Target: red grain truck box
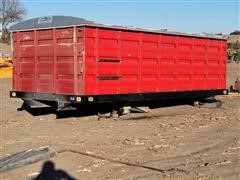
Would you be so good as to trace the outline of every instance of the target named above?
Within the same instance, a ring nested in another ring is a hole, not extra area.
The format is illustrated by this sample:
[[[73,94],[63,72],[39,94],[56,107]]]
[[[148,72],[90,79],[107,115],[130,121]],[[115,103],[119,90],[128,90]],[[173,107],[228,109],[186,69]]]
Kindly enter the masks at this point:
[[[71,104],[108,103],[120,103],[136,101],[169,99],[178,98],[187,98],[192,99],[203,98],[226,93],[226,39],[214,36],[206,36],[157,30],[124,27],[99,24],[79,18],[62,16],[48,16],[27,20],[19,23],[11,27],[14,66],[12,90],[9,96],[23,99],[25,103],[31,106],[38,102],[46,104],[51,104],[54,102],[59,110]]]

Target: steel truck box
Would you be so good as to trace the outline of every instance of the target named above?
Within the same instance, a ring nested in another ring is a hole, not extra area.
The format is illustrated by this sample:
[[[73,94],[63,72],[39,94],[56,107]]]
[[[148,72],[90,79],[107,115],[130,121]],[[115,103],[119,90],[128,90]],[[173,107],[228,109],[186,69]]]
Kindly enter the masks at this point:
[[[159,30],[154,30],[105,25],[96,23],[79,18],[62,16],[48,16],[27,20],[19,23],[11,27],[12,36],[13,58],[14,65],[12,90],[9,96],[21,98],[26,102],[39,102],[47,104],[52,104],[48,102],[56,102],[58,109],[64,108],[68,104],[110,103],[117,103],[148,100],[156,100],[178,98],[199,98],[222,94],[226,93],[226,39],[214,36],[205,36]]]

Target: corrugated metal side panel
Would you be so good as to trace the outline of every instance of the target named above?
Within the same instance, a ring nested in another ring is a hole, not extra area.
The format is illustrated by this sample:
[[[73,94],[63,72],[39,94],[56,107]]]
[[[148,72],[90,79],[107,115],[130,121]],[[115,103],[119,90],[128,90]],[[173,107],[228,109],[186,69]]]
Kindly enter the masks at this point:
[[[35,53],[34,55],[35,49],[35,40],[34,35],[35,37],[34,31],[30,31],[30,32],[19,33],[19,32],[13,34],[13,54],[14,60],[13,85],[13,89],[17,91],[21,91],[34,92],[35,90]]]
[[[226,89],[226,42],[223,40],[204,39],[195,37],[190,37],[166,35],[144,33],[140,32],[132,32],[117,30],[110,30],[98,28],[86,28],[85,39],[86,50],[85,59],[86,66],[85,73],[85,90],[86,94],[118,94],[131,93],[154,92],[184,91],[199,90]]]
[[[57,29],[39,30],[13,33],[14,62],[13,90],[17,91],[30,92],[52,93],[65,94],[81,94],[83,90],[83,76],[80,71],[83,58],[83,52],[78,50],[83,48],[83,34],[81,30],[76,28],[64,28],[62,29]]]
[[[58,93],[64,93],[68,94],[70,93],[74,93],[74,39],[74,35],[73,28],[67,28],[65,29],[56,29],[56,36],[55,34],[56,40],[56,88],[55,92]]]
[[[54,83],[54,76],[55,78],[54,71],[54,35],[53,30],[44,30],[40,31],[33,31],[36,33],[35,50],[35,91],[38,92],[46,92],[50,93],[54,92],[55,88]]]
[[[85,32],[84,27],[78,27],[80,28],[76,28],[76,41],[75,45],[76,45],[75,49],[76,63],[75,71],[76,77],[76,81],[75,85],[76,89],[76,93],[74,94],[84,94],[84,73],[85,65],[84,67],[85,45],[85,38],[84,40]]]
[[[19,89],[18,85],[19,77],[19,62],[18,47],[19,47],[18,34],[19,33],[15,32],[12,35],[12,45],[13,53],[12,51],[13,55],[13,71],[12,88],[15,92],[16,91]]]

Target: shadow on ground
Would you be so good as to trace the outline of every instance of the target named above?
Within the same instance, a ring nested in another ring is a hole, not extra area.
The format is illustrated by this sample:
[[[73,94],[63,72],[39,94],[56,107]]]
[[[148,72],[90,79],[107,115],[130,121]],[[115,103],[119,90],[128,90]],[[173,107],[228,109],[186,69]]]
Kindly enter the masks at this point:
[[[66,171],[62,170],[55,169],[55,166],[53,162],[51,161],[47,161],[43,164],[42,169],[40,173],[37,177],[31,178],[33,180],[64,180],[62,179],[67,180],[76,180],[75,178],[69,175]]]
[[[102,114],[111,112],[114,109],[119,109],[117,108],[124,106],[121,104],[102,104],[100,105],[88,105],[75,107],[75,109],[74,110],[70,110],[56,111],[56,108],[51,107],[35,108],[19,108],[18,110],[20,111],[25,110],[29,113],[34,116],[39,116],[51,114],[55,114],[57,118],[58,119],[74,117],[83,117],[88,116],[97,115],[100,113]],[[147,106],[151,109],[176,106],[183,105],[192,105],[192,101],[191,101],[187,99],[183,99],[181,100],[172,100],[158,101],[160,102],[154,101],[149,101],[132,103],[131,105],[132,107]],[[130,105],[129,103],[127,106]]]

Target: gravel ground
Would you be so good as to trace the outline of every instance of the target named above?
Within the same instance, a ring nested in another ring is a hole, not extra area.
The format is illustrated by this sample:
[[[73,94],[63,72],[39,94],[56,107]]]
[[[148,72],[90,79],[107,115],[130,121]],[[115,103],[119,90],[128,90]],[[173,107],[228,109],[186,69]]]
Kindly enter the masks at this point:
[[[119,120],[107,119],[98,120],[97,116],[93,115],[81,117],[72,117],[56,119],[54,114],[49,114],[34,116],[25,111],[17,111],[17,108],[21,106],[21,101],[17,99],[9,99],[9,92],[11,85],[11,79],[3,79],[0,81],[1,103],[0,108],[1,122],[1,157],[8,155],[30,148],[37,148],[43,146],[48,146],[58,151],[67,148],[85,153],[97,155],[104,159],[99,159],[70,152],[60,153],[55,157],[49,160],[55,165],[56,170],[54,173],[68,175],[76,179],[174,179],[240,179],[239,167],[240,165],[240,142],[239,138],[240,130],[240,97],[221,96],[216,98],[223,101],[223,106],[216,109],[210,109],[193,107],[189,105],[182,105],[152,109],[150,113],[142,114],[131,114]],[[7,180],[8,179],[26,179],[29,174],[41,172],[44,162],[42,161],[37,163],[1,174],[1,179]],[[240,66],[232,63],[228,65],[228,73],[232,73],[228,78],[228,85],[236,78],[235,75],[240,72]],[[146,166],[153,168],[136,167],[110,161],[105,158],[112,160],[117,160]],[[162,172],[159,170],[167,170]]]

